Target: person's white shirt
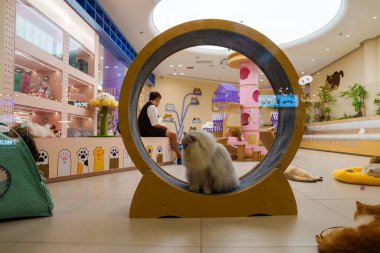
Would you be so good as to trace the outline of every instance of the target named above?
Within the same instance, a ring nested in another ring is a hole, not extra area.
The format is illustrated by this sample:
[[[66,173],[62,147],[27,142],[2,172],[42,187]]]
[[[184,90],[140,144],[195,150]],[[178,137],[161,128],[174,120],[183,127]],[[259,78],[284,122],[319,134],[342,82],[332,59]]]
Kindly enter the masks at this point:
[[[156,106],[152,105],[150,105],[147,109],[147,114],[150,120],[151,125],[154,126],[161,125],[159,121],[158,112],[158,110]]]

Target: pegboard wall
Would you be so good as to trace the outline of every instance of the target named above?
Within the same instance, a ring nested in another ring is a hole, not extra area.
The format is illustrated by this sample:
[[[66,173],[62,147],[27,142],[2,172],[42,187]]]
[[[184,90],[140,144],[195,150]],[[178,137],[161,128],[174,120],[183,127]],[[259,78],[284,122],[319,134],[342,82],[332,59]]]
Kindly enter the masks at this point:
[[[1,6],[1,13],[0,18],[3,19],[3,27],[2,29],[4,33],[2,46],[0,56],[3,60],[1,76],[2,80],[1,98],[0,115],[9,115],[9,117],[5,118],[4,121],[9,121],[5,123],[12,123],[13,108],[14,104],[13,95],[14,71],[15,38],[16,9],[16,0],[2,0],[4,1]]]

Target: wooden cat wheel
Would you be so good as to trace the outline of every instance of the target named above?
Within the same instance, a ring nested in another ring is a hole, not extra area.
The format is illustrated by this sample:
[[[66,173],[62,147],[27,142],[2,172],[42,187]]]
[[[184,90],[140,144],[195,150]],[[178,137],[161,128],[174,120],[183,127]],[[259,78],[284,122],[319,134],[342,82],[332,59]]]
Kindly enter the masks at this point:
[[[211,19],[209,20],[199,20],[185,23],[172,28],[158,35],[143,48],[132,63],[124,80],[120,95],[119,116],[121,134],[126,148],[135,165],[143,175],[134,195],[130,211],[130,217],[137,218],[170,217],[241,217],[261,214],[274,215],[292,215],[297,213],[297,208],[294,196],[291,188],[283,173],[293,158],[299,146],[303,134],[305,111],[303,103],[295,108],[288,107],[278,108],[279,114],[278,127],[276,137],[272,146],[265,158],[255,169],[240,179],[240,188],[233,192],[225,194],[206,195],[190,192],[187,184],[173,177],[162,170],[149,156],[144,147],[139,134],[137,124],[137,108],[139,95],[149,74],[165,59],[175,53],[186,48],[202,45],[209,45],[222,46],[236,51],[244,55],[258,65],[268,78],[276,94],[302,95],[302,91],[299,87],[297,73],[289,60],[279,47],[262,34],[244,25],[228,21]]]

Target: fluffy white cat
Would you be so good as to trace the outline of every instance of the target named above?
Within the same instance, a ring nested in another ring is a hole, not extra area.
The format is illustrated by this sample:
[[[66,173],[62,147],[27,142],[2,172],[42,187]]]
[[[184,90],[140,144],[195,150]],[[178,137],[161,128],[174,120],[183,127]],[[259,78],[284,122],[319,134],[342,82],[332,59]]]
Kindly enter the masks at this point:
[[[224,146],[216,142],[213,136],[207,132],[199,131],[195,131],[188,134],[185,133],[182,140],[183,148],[183,163],[186,169],[186,175],[189,185],[190,191],[197,192],[202,192],[206,194],[228,192],[236,188],[240,184],[235,170],[233,167],[230,155]]]

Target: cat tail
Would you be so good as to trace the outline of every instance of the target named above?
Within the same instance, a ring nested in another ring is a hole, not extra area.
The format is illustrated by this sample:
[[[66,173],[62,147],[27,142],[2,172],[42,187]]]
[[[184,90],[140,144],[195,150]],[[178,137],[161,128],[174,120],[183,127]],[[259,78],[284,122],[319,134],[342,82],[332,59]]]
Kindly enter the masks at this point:
[[[344,77],[344,72],[341,70],[339,73],[341,77]]]

